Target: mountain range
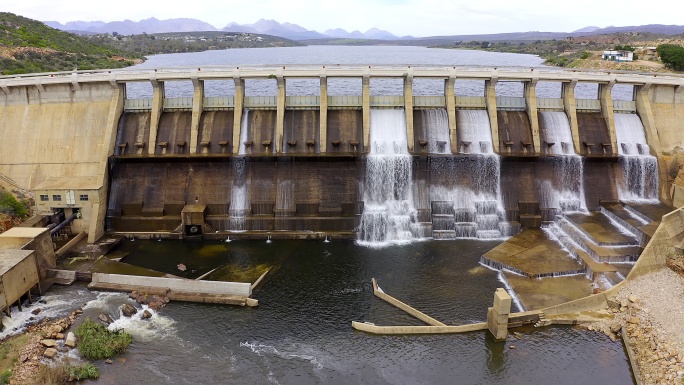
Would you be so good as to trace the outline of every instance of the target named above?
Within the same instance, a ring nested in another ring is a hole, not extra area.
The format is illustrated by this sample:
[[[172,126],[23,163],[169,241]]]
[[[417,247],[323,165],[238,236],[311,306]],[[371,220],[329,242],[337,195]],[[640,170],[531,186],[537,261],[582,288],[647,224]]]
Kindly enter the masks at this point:
[[[632,33],[636,32],[669,35],[684,34],[684,26],[652,24],[647,25],[618,27],[612,26],[602,28],[594,26],[590,26],[570,32],[541,32],[537,31],[490,34],[436,36],[417,38],[409,36],[399,37],[389,32],[375,28],[362,32],[357,30],[350,32],[340,28],[331,29],[321,32],[310,30],[296,24],[286,22],[280,23],[274,20],[261,19],[253,24],[239,24],[232,21],[220,30],[227,32],[252,33],[271,35],[298,41],[307,40],[352,39],[416,41],[421,42],[454,40],[471,41],[476,40],[499,41],[525,41],[541,39],[561,39],[568,36],[580,36],[619,33]],[[64,24],[54,21],[44,21],[48,26],[58,29],[81,34],[108,33],[116,33],[124,35],[151,33],[219,31],[215,26],[197,19],[181,18],[162,20],[153,17],[136,22],[129,20],[109,22],[95,21],[72,21]]]
[[[162,20],[153,17],[136,22],[129,20],[109,22],[95,21],[71,21],[64,24],[54,21],[44,21],[45,24],[53,28],[81,34],[110,33],[111,34],[115,32],[122,35],[128,35],[146,33],[190,32],[209,31],[218,31],[219,29],[206,22],[195,19],[181,18]],[[365,32],[355,31],[349,32],[340,28],[328,30],[322,33],[304,28],[296,24],[288,23],[280,23],[274,20],[261,19],[253,24],[240,24],[232,22],[220,30],[228,32],[253,33],[271,35],[294,40],[303,40],[335,38],[372,39],[393,40],[399,38],[388,31],[372,28]]]

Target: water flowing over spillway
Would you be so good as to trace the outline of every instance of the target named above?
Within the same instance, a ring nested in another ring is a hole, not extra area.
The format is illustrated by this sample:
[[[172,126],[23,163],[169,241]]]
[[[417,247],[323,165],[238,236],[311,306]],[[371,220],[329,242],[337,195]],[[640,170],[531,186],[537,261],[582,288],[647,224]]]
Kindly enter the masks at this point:
[[[448,115],[446,109],[429,109],[423,111],[423,127],[425,127],[427,133],[426,137],[428,144],[428,153],[435,154],[451,154],[450,143],[450,135],[449,130]]]
[[[510,235],[515,231],[504,218],[500,189],[500,158],[493,151],[489,117],[486,110],[459,110],[457,119],[460,128],[459,135],[461,151],[471,155],[462,157],[431,159],[431,171],[441,183],[431,190],[433,224],[434,228],[441,238],[498,238]]]
[[[650,149],[645,138],[644,127],[638,115],[634,114],[615,114],[615,122],[617,146],[622,172],[622,179],[618,186],[620,200],[637,201],[656,201],[658,196],[658,183],[657,160],[654,156],[650,155]]]
[[[360,230],[360,240],[371,245],[382,245],[389,242],[406,241],[414,239],[418,229],[416,210],[414,206],[412,192],[412,159],[408,152],[405,117],[403,110],[371,110],[370,152],[366,159],[366,171],[364,197],[364,210],[361,221]]]
[[[575,153],[570,125],[564,112],[554,111],[540,111],[541,122],[542,150],[548,155],[553,155],[545,160],[552,163],[553,180],[544,181],[541,188],[542,207],[558,209],[563,212],[586,210],[583,181],[583,167],[582,158]]]
[[[229,230],[238,231],[246,231],[246,218],[249,208],[249,201],[247,177],[247,162],[244,156],[233,157],[233,186],[232,184],[229,212]],[[242,118],[240,132],[239,155],[247,155],[247,149],[245,144],[248,140],[249,136],[249,110],[244,110]]]

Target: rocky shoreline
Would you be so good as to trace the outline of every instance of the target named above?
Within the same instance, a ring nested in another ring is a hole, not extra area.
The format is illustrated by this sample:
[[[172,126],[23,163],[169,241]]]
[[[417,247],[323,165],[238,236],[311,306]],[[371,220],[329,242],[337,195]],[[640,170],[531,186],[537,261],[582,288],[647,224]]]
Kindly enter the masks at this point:
[[[588,329],[604,333],[614,340],[618,339],[623,328],[634,354],[639,375],[638,383],[646,385],[684,384],[684,277],[669,269],[665,268],[625,283],[614,300],[610,301],[608,311],[610,318],[589,325]]]

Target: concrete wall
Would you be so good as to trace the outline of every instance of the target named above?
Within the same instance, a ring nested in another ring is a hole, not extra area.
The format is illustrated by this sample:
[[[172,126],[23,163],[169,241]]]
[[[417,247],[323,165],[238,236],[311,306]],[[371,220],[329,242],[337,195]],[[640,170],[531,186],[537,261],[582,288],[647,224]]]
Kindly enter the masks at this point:
[[[167,288],[171,291],[189,293],[229,295],[244,296],[246,297],[251,295],[251,283],[245,283],[226,282],[216,281],[202,281],[172,278],[146,277],[113,274],[93,273],[92,280],[93,285],[102,284],[107,284],[124,285],[134,287],[146,287]]]
[[[648,94],[658,135],[663,152],[671,152],[676,146],[684,148],[684,135],[682,135],[682,123],[684,120],[684,92],[682,92],[682,86],[677,87],[661,85],[655,85],[650,87]]]

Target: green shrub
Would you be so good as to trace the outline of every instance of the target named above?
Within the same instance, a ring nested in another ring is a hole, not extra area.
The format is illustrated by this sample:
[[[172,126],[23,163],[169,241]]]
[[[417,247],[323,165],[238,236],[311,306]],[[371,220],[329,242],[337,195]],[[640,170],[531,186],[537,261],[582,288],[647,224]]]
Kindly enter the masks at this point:
[[[583,51],[581,55],[581,59],[588,59],[591,55],[591,53],[586,51]]]
[[[12,373],[11,369],[7,369],[0,374],[0,385],[4,385],[9,384],[10,379],[12,375]]]
[[[132,342],[132,336],[122,330],[111,331],[101,324],[93,322],[88,317],[75,331],[76,336],[80,339],[79,350],[82,356],[90,360],[99,360],[113,357],[114,355],[124,353]]]
[[[96,379],[100,377],[100,372],[98,368],[90,363],[88,363],[82,366],[67,366],[67,370],[69,375],[70,380],[74,380],[77,381],[87,379]]]
[[[23,218],[27,216],[28,214],[27,208],[21,203],[10,193],[4,190],[0,190],[0,213],[2,213],[17,217]]]
[[[678,45],[670,44],[662,44],[657,47],[657,51],[660,56],[661,60],[666,67],[678,71],[684,71],[684,47]]]

